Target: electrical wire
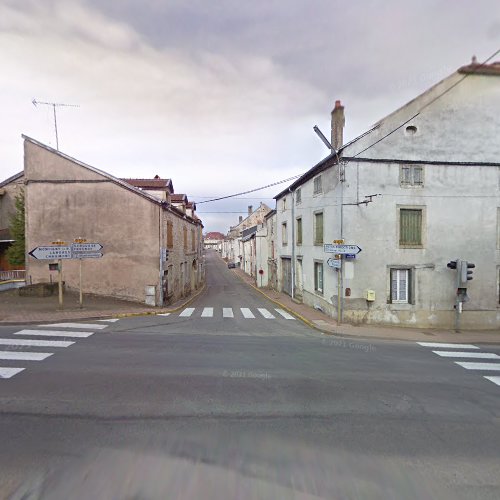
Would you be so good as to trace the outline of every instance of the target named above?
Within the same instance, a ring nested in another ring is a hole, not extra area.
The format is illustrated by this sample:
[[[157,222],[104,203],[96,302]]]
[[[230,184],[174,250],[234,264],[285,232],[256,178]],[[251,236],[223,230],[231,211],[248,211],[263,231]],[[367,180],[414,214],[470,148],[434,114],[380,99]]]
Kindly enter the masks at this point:
[[[222,200],[235,197],[265,189],[283,183],[296,179],[302,176],[304,174],[299,174],[267,185],[257,188],[238,193],[231,195],[224,196],[198,202],[194,202],[198,205],[211,202]]]

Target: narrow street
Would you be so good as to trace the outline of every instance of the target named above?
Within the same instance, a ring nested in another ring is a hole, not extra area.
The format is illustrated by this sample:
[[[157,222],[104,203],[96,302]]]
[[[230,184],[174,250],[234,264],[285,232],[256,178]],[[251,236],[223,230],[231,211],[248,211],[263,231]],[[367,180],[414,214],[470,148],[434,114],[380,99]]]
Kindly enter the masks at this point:
[[[500,387],[450,358],[436,355],[431,347],[412,342],[366,341],[324,335],[302,323],[243,283],[214,252],[206,252],[207,289],[185,309],[168,315],[133,317],[118,320],[0,327],[1,368],[10,378],[0,379],[2,445],[0,449],[0,498],[59,499],[78,498],[220,498],[274,498],[402,498],[498,499],[500,494]],[[499,346],[480,345],[475,358],[500,356]]]

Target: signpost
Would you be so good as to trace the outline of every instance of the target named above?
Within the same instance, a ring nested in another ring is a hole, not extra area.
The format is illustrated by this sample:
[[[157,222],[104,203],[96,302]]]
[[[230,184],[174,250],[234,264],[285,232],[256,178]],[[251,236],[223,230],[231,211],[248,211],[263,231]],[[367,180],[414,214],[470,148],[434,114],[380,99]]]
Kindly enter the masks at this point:
[[[341,259],[337,259],[329,258],[327,261],[328,266],[336,269],[340,269],[341,267],[341,263],[342,263]]]
[[[93,258],[100,258],[104,255],[100,250],[104,247],[99,243],[87,243],[87,240],[83,238],[76,238],[72,244],[67,244],[60,240],[52,242],[52,245],[43,246],[39,246],[30,251],[29,255],[38,260],[58,260],[59,296],[59,305],[62,310],[63,306],[62,279],[62,259],[79,259],[79,299],[80,307],[83,307],[82,278],[82,259]]]

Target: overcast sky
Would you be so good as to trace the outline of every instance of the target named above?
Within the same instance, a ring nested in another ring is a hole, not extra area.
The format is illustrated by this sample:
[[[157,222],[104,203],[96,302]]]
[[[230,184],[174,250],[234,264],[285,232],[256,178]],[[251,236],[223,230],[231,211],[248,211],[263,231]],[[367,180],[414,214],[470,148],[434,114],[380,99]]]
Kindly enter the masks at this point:
[[[341,99],[346,113],[345,141],[352,139],[386,115],[469,61],[474,53],[481,62],[500,47],[500,8],[497,0],[414,1],[390,0],[254,0],[247,2],[232,0],[0,0],[0,180],[23,169],[21,133],[55,147],[52,107],[32,105],[33,99],[81,106],[58,109],[59,150],[119,177],[151,177],[157,174],[173,180],[175,191],[197,201],[256,188],[303,172],[329,153],[311,129],[316,124],[329,136],[331,110],[336,99]],[[250,204],[256,207],[261,200],[274,207],[272,197],[287,185],[283,185],[230,201],[197,205],[207,231],[225,231],[238,220],[238,213],[202,213],[207,212],[245,212]]]

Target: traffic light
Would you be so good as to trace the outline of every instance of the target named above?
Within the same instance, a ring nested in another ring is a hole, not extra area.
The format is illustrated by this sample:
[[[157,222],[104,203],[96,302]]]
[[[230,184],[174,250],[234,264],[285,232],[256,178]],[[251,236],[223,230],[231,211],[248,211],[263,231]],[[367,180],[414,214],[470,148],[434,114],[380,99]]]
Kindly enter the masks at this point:
[[[475,268],[475,264],[460,260],[458,267],[458,274],[459,288],[467,288],[467,282],[473,279],[473,273],[472,269]]]
[[[448,262],[447,267],[450,269],[456,270],[457,268],[457,260],[453,261]]]
[[[473,270],[471,269],[475,268],[475,264],[474,263],[466,262],[467,270],[467,280],[472,280],[473,278]]]

